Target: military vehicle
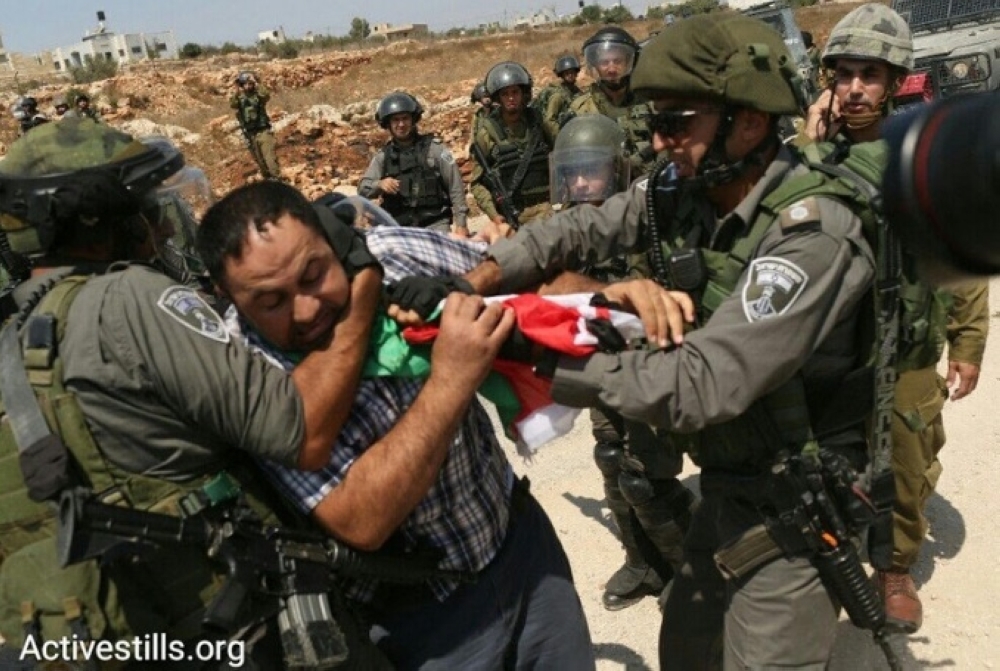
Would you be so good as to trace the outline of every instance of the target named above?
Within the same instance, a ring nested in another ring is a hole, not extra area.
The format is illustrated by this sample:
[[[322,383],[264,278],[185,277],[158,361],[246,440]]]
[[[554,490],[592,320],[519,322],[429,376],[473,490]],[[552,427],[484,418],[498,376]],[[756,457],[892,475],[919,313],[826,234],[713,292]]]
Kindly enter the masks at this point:
[[[908,22],[913,33],[915,56],[915,75],[924,75],[933,98],[946,97],[961,93],[997,90],[1000,86],[1000,0],[893,0],[891,7]]]
[[[784,0],[774,0],[739,9],[745,15],[764,21],[781,35],[787,46],[803,79],[808,100],[812,100],[817,92],[815,86],[817,72],[813,73],[813,66],[806,49],[801,32],[795,20],[792,10]],[[733,8],[734,4],[730,2],[729,6]]]

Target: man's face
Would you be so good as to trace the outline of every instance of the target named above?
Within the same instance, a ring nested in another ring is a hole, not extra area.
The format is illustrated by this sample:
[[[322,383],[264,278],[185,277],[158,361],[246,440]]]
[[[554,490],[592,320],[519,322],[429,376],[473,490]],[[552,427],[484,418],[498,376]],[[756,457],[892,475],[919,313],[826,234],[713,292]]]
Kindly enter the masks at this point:
[[[79,99],[76,103],[78,109],[85,110],[89,108],[90,104],[89,100],[85,99]]]
[[[566,169],[565,178],[570,202],[587,202],[596,204],[606,198],[609,193],[614,181],[614,167],[603,162],[599,162],[570,167]]]
[[[392,136],[395,140],[403,141],[409,139],[414,128],[413,119],[413,115],[409,112],[401,112],[389,116],[389,129]]]
[[[263,337],[280,349],[306,351],[317,348],[326,342],[349,301],[350,285],[344,270],[326,239],[297,219],[285,214],[259,231],[251,224],[241,258],[227,258],[224,264],[226,291],[238,310]]]
[[[576,82],[578,77],[579,71],[574,69],[572,69],[563,72],[560,76],[563,82],[564,82],[568,85],[574,85]]]
[[[837,61],[834,73],[834,93],[837,97],[842,113],[849,115],[866,114],[878,111],[883,103],[890,85],[890,70],[888,65],[880,61],[842,58]]]
[[[601,51],[597,58],[595,66],[600,80],[605,82],[618,83],[629,73],[629,55],[624,48],[609,47]]]
[[[652,102],[655,114],[664,113],[668,123],[659,125],[653,124],[653,147],[656,152],[668,151],[671,160],[676,163],[681,177],[693,177],[702,159],[713,142],[717,128],[721,120],[721,108],[715,107],[703,100],[663,96],[653,98]]]
[[[497,93],[498,98],[503,111],[508,112],[518,111],[522,108],[524,99],[524,93],[520,85],[512,85],[500,89]]]

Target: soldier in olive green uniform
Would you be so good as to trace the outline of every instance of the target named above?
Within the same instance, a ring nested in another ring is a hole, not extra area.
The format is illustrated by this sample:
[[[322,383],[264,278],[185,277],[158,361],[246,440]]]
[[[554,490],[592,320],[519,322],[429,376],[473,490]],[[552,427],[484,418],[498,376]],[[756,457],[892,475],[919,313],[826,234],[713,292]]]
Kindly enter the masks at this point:
[[[478,82],[474,88],[470,96],[470,101],[476,108],[472,120],[470,138],[475,138],[478,132],[482,120],[489,115],[493,108],[493,104],[486,90],[485,82]]]
[[[922,606],[909,571],[917,559],[928,526],[924,511],[942,470],[937,456],[946,441],[941,413],[951,387],[951,398],[956,401],[975,390],[985,347],[989,319],[987,282],[974,282],[948,290],[932,289],[918,279],[914,260],[904,253],[900,343],[892,429],[893,450],[892,463],[896,488],[893,531],[893,557],[891,570],[877,572],[875,578],[883,598],[889,624],[907,633],[915,633],[922,624]],[[909,28],[905,20],[885,5],[870,3],[853,10],[834,27],[823,54],[823,65],[834,73],[830,86],[810,109],[806,128],[810,139],[848,144],[877,141],[894,93],[913,66],[913,47]],[[948,346],[948,378],[944,379],[935,371],[946,342]]]
[[[570,104],[568,117],[590,114],[601,114],[617,121],[626,133],[627,141],[626,150],[629,156],[633,175],[637,177],[649,171],[655,162],[656,155],[651,146],[646,120],[650,110],[649,104],[640,99],[629,86],[631,73],[638,57],[639,45],[628,32],[618,26],[609,26],[601,29],[584,43],[584,57],[594,81],[587,90]]]
[[[801,113],[795,70],[781,37],[763,23],[737,14],[708,14],[687,18],[652,40],[633,75],[632,87],[647,94],[657,111],[651,122],[655,147],[673,159],[677,175],[660,171],[596,208],[572,208],[491,247],[488,260],[464,277],[481,293],[515,291],[577,266],[581,257],[601,261],[626,251],[662,249],[672,272],[675,260],[699,258],[704,265],[690,292],[664,291],[648,279],[605,286],[606,297],[640,312],[655,349],[600,353],[579,360],[549,355],[537,359],[536,373],[552,375],[552,398],[574,407],[603,406],[671,433],[686,442],[701,470],[702,502],[695,511],[684,545],[684,566],[674,577],[660,634],[660,667],[666,669],[718,668],[723,649],[726,668],[826,668],[837,628],[837,606],[814,563],[816,554],[798,525],[783,526],[774,511],[789,504],[777,498],[784,455],[792,452],[802,463],[812,460],[818,445],[827,457],[865,464],[864,410],[819,423],[808,411],[810,396],[857,392],[846,385],[862,354],[858,334],[863,300],[872,290],[875,257],[849,204],[821,193],[803,198],[804,189],[823,181],[778,140],[774,122],[779,115]],[[662,232],[659,248],[653,230]]]
[[[556,60],[553,70],[560,81],[546,87],[536,95],[531,105],[541,113],[546,130],[550,137],[555,138],[569,110],[570,103],[583,93],[576,83],[577,77],[581,69],[579,62],[573,55],[567,55]]]
[[[275,151],[275,140],[269,117],[266,110],[266,105],[270,98],[270,93],[265,87],[259,86],[254,75],[248,72],[241,72],[237,77],[235,83],[238,90],[230,97],[230,107],[236,110],[236,114],[240,127],[253,157],[264,179],[281,179],[281,174]]]
[[[376,111],[376,120],[384,128],[390,131],[391,139],[373,158],[358,187],[358,194],[367,198],[381,198],[382,206],[400,225],[426,228],[445,233],[452,232],[468,238],[466,199],[464,183],[452,154],[435,136],[419,134],[417,126],[423,114],[423,108],[413,96],[404,92],[395,92],[383,98]]]
[[[149,227],[160,219],[161,182],[182,173],[183,157],[167,143],[139,143],[126,134],[85,119],[69,119],[37,129],[12,146],[0,169],[0,209],[5,237],[14,253],[35,256],[33,277],[19,286],[14,295],[20,313],[1,331],[4,371],[0,379],[0,441],[5,501],[0,512],[0,633],[8,643],[1,654],[16,654],[27,631],[47,642],[70,634],[103,642],[162,631],[176,641],[205,637],[200,623],[209,599],[218,592],[220,573],[196,547],[149,548],[140,559],[110,557],[62,569],[56,557],[53,513],[48,504],[68,487],[86,486],[100,502],[178,515],[179,500],[225,468],[236,477],[260,514],[273,523],[273,507],[247,466],[246,453],[308,470],[326,465],[343,419],[336,409],[350,407],[359,371],[343,363],[345,354],[364,352],[381,279],[378,271],[365,270],[355,278],[350,315],[336,327],[336,337],[310,355],[289,375],[230,336],[223,321],[200,294],[143,262],[154,256],[157,233]],[[276,668],[280,661],[265,660],[261,668]]]
[[[525,224],[550,214],[548,156],[552,139],[545,130],[539,113],[528,106],[532,93],[532,78],[525,68],[517,63],[506,61],[493,66],[488,73],[485,82],[487,93],[496,106],[481,122],[473,142],[478,145],[489,162],[489,166],[483,166],[473,157],[473,168],[470,178],[471,191],[480,208],[489,218],[493,226],[505,234],[509,229],[509,224],[498,210],[494,195],[484,181],[484,168],[497,171],[515,209],[520,212],[519,223]]]

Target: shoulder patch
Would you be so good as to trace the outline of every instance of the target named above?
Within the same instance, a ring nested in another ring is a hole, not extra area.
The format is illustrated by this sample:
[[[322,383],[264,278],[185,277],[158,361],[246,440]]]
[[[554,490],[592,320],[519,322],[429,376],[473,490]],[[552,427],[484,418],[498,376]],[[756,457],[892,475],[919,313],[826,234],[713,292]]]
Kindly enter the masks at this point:
[[[778,257],[761,257],[751,261],[748,270],[747,280],[742,293],[743,308],[748,321],[752,322],[779,316],[787,311],[801,294],[809,280],[808,275],[794,263]]]
[[[822,219],[818,201],[813,197],[808,197],[792,204],[780,211],[779,216],[779,223],[784,233],[788,234],[808,225],[820,223]]]
[[[450,165],[456,163],[453,154],[446,148],[442,146],[440,157],[441,161],[446,165]]]
[[[171,317],[189,329],[207,338],[223,343],[229,343],[230,335],[223,320],[213,308],[194,290],[183,286],[171,286],[164,291],[157,302],[157,306]]]
[[[645,192],[648,187],[648,176],[647,178],[643,178],[639,181],[635,183],[635,187],[639,190]]]

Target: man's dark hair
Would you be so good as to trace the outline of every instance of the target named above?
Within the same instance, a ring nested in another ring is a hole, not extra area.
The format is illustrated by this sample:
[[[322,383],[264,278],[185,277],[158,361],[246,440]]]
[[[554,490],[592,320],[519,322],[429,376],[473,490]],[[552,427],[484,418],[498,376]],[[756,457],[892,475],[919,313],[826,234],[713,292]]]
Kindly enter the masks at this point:
[[[240,260],[251,225],[261,232],[267,224],[272,224],[285,215],[295,218],[321,235],[325,235],[317,213],[308,199],[292,186],[277,181],[265,181],[242,186],[232,191],[208,210],[203,217],[196,236],[197,252],[214,282],[220,286],[225,286],[225,274],[224,265],[227,259]]]

